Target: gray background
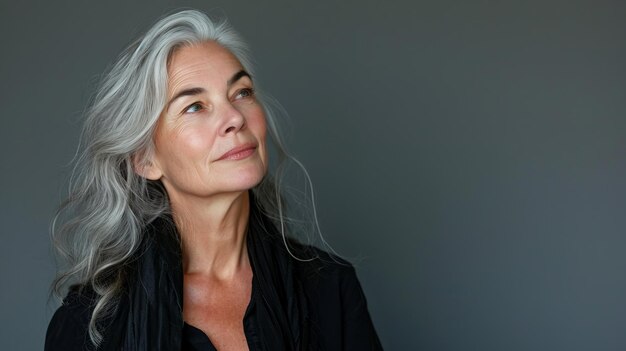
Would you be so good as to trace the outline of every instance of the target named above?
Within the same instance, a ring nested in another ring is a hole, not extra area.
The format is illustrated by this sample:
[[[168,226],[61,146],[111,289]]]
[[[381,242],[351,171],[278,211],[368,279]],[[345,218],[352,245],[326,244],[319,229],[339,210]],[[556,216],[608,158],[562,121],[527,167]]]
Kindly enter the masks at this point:
[[[54,270],[48,236],[49,223],[56,205],[61,201],[78,137],[81,115],[100,75],[131,40],[167,11],[186,5],[225,14],[252,46],[260,82],[284,105],[292,118],[291,149],[308,168],[315,185],[322,229],[333,247],[355,261],[381,341],[389,350],[626,350],[626,139],[626,4],[622,1],[307,1],[185,1],[144,1],[138,2],[1,2],[0,7],[1,48],[0,87],[1,218],[2,222],[0,344],[2,350],[41,350],[46,326],[55,306],[46,299]]]

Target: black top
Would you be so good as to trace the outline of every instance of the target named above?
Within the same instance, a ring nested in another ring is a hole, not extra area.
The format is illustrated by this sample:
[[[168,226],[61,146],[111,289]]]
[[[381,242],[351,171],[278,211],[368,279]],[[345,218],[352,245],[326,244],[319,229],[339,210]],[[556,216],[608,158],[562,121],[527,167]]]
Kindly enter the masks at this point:
[[[257,221],[252,218],[247,236],[248,252],[253,272],[251,299],[243,319],[244,331],[250,350],[383,350],[368,311],[365,297],[352,264],[313,247],[293,243],[289,246],[294,252],[314,254],[320,257],[306,263],[295,259],[286,252],[282,238],[263,232],[270,225],[261,218]],[[100,322],[104,328],[102,350],[162,350],[207,351],[216,349],[201,330],[182,322],[182,269],[179,264],[180,257],[162,249],[175,247],[168,244],[155,244],[145,249],[139,260],[141,264],[131,266],[136,275],[129,280],[129,292],[120,301],[116,314]],[[90,288],[81,289],[73,288],[51,320],[47,331],[45,351],[94,350],[87,331],[96,296]],[[161,224],[156,225],[158,236],[146,236],[156,243],[164,237]],[[156,246],[159,250],[149,248]]]
[[[315,286],[306,286],[305,289],[310,292],[310,303],[311,325],[318,330],[320,341],[320,350],[382,350],[367,309],[365,297],[352,266],[329,265],[320,275],[321,278]],[[87,331],[87,327],[93,307],[93,293],[87,292],[81,295],[74,289],[69,294],[52,318],[47,331],[45,347],[45,351],[64,351],[93,350]],[[250,350],[278,350],[272,347],[272,340],[259,340],[258,325],[267,322],[256,318],[255,307],[258,297],[253,280],[253,290],[250,302],[243,321],[245,333]],[[209,351],[216,350],[209,339],[201,330],[187,324],[183,326],[183,351]]]

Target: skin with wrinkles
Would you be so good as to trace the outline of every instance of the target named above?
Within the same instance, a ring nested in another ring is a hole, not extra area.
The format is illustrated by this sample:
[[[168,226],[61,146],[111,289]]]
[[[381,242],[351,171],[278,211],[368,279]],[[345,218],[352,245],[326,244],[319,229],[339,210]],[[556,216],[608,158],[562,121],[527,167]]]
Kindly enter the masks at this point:
[[[246,350],[247,345],[242,322],[251,295],[252,273],[246,246],[245,235],[249,214],[248,191],[262,180],[267,170],[267,156],[265,143],[266,129],[264,110],[254,96],[253,83],[238,60],[226,49],[214,42],[210,41],[180,48],[172,55],[168,68],[168,104],[162,113],[154,139],[155,151],[149,164],[141,169],[147,179],[161,180],[169,196],[173,215],[182,238],[184,279],[183,316],[187,323],[205,332],[218,350]]]

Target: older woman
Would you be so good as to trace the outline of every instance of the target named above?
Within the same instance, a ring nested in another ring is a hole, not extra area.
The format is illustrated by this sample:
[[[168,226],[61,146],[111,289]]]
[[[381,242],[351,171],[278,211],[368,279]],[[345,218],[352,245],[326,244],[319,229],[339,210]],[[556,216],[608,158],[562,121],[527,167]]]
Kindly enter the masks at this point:
[[[382,349],[367,310],[365,297],[351,265],[338,257],[287,238],[279,185],[268,173],[267,133],[280,154],[285,155],[271,115],[257,95],[244,44],[225,22],[214,22],[200,12],[190,10],[173,14],[158,22],[123,54],[106,76],[87,115],[71,195],[55,220],[54,243],[65,264],[53,286],[59,294],[65,286],[71,285],[66,297],[49,324],[45,350],[301,350],[351,350]]]

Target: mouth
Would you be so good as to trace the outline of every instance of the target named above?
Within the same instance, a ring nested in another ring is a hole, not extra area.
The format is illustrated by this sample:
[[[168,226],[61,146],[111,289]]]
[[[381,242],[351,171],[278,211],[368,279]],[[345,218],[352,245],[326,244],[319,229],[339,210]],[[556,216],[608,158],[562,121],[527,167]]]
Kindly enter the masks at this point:
[[[246,158],[251,155],[256,151],[257,147],[255,144],[243,144],[232,149],[228,151],[218,158],[217,161],[226,160],[238,160]]]

